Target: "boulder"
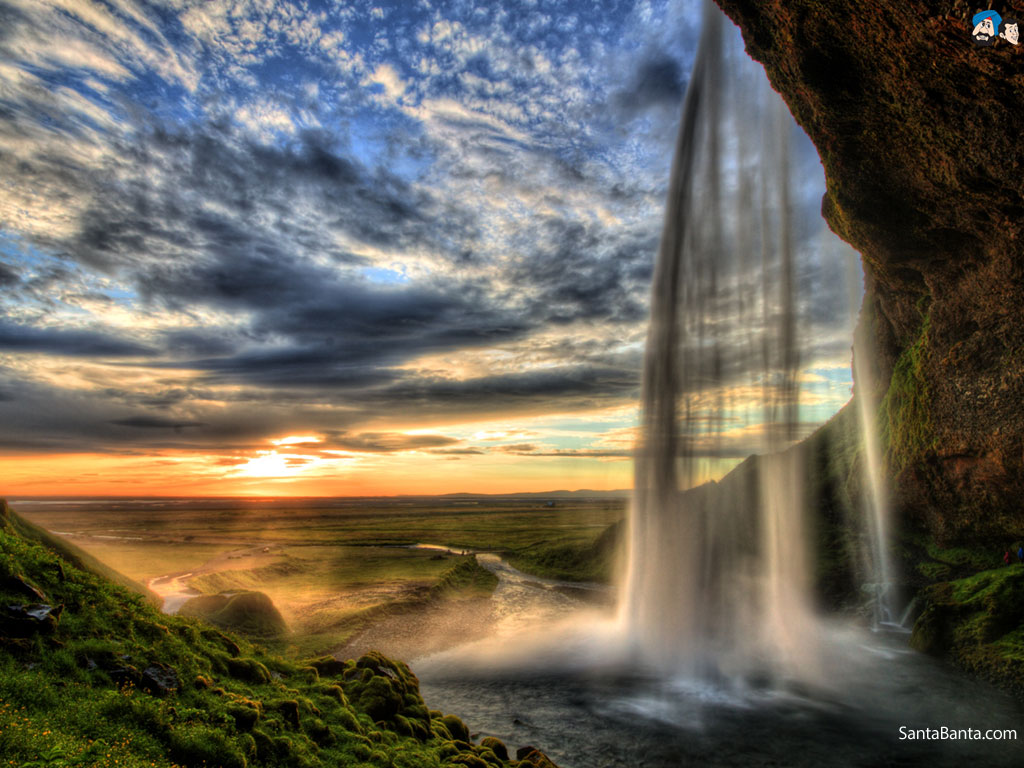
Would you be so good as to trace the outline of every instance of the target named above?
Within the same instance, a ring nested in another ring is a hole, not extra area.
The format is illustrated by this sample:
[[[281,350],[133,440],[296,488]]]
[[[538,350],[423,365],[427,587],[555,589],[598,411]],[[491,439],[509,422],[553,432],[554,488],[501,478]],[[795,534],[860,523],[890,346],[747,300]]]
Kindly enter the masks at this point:
[[[40,603],[23,605],[19,604],[7,604],[0,613],[0,636],[15,638],[21,638],[32,637],[39,634],[51,634],[56,631],[63,606],[53,607],[49,605]]]

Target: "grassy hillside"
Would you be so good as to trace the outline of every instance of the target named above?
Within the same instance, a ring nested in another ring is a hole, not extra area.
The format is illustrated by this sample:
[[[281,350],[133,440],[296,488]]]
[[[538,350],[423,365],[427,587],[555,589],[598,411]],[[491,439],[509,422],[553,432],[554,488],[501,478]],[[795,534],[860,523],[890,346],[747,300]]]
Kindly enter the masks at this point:
[[[24,536],[24,523],[3,504],[0,510],[0,622],[0,755],[11,766],[170,766],[242,768],[249,766],[477,766],[551,766],[536,750],[519,761],[509,760],[503,745],[492,739],[472,744],[467,727],[458,719],[427,708],[419,693],[417,679],[405,664],[372,653],[344,662],[329,657],[303,662],[285,658],[193,619],[162,615],[144,597],[93,573],[52,548]]]

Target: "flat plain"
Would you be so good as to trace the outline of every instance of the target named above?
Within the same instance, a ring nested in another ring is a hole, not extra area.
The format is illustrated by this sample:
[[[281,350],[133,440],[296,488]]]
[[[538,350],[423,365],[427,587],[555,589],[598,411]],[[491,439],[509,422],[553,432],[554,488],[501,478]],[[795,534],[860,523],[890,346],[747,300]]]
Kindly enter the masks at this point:
[[[290,627],[283,642],[291,653],[306,655],[334,651],[377,620],[432,602],[438,583],[456,564],[478,552],[497,552],[518,568],[539,575],[584,581],[609,579],[607,558],[596,556],[603,534],[626,514],[624,498],[525,499],[494,497],[402,497],[365,499],[182,499],[14,501],[12,506],[31,521],[63,537],[121,573],[147,585],[171,604],[193,596],[256,590],[269,596]],[[464,589],[445,591],[448,600],[479,600],[483,594],[471,584]],[[437,548],[413,548],[424,543]]]

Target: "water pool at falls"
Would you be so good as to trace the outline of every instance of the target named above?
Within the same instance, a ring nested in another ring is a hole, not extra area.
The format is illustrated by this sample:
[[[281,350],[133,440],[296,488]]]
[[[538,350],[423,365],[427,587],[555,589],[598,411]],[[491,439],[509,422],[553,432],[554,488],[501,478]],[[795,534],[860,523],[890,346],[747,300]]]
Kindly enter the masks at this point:
[[[932,660],[907,650],[904,642],[874,633],[863,638],[868,645],[854,646],[861,677],[836,698],[816,698],[769,691],[732,698],[713,687],[701,688],[684,681],[594,670],[591,674],[563,673],[551,669],[495,671],[488,675],[452,675],[414,666],[421,676],[423,694],[430,705],[465,717],[481,736],[495,736],[514,748],[526,745],[539,746],[562,768],[675,768],[682,766],[909,766],[1020,766],[1020,741],[901,739],[901,728],[1014,729],[1021,735],[1022,711],[1009,697],[983,684],[967,681]]]
[[[968,680],[933,659],[907,649],[905,635],[872,631],[840,619],[822,623],[821,663],[828,675],[820,688],[800,685],[738,688],[664,669],[639,668],[630,661],[614,611],[600,608],[602,600],[575,585],[530,577],[493,556],[480,560],[500,578],[492,600],[497,623],[490,638],[410,661],[428,705],[463,717],[475,730],[475,739],[495,735],[512,749],[528,745],[542,749],[562,768],[676,768],[680,766],[914,766],[1019,766],[1020,741],[901,739],[901,729],[1015,729],[1023,737],[1024,709],[1007,694],[981,682]]]

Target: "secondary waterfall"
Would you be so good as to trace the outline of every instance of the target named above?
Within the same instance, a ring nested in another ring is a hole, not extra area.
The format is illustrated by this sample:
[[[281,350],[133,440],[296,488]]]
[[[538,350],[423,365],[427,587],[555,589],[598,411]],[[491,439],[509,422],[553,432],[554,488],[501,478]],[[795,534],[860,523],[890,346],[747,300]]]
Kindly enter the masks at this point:
[[[707,2],[699,48],[685,99],[670,180],[663,231],[653,280],[651,318],[643,374],[643,414],[637,451],[627,581],[622,611],[632,647],[643,662],[687,674],[760,680],[816,676],[816,623],[810,608],[801,467],[796,451],[784,451],[797,439],[800,345],[790,181],[789,142],[792,119],[756,64],[745,55],[736,35],[725,36],[722,13]],[[721,483],[697,487],[710,460],[755,455]]]
[[[869,543],[867,550],[869,558],[865,571],[872,575],[872,603],[875,627],[903,628],[903,620],[897,613],[897,597],[894,593],[893,572],[889,550],[889,493],[883,468],[882,457],[875,421],[879,405],[876,397],[877,387],[874,370],[869,361],[874,359],[874,349],[862,328],[855,336],[854,361],[857,412],[863,449],[862,472],[865,491],[863,503]]]

